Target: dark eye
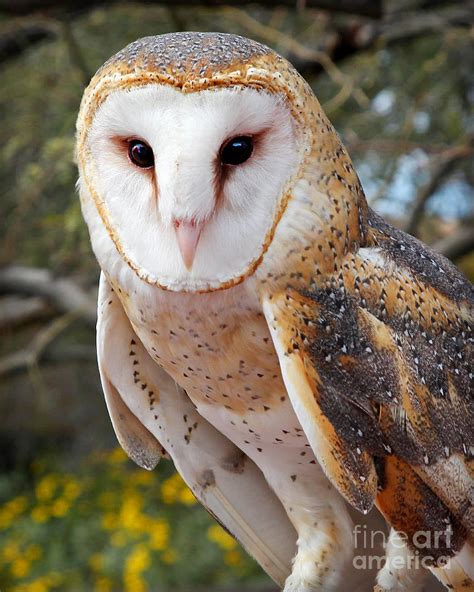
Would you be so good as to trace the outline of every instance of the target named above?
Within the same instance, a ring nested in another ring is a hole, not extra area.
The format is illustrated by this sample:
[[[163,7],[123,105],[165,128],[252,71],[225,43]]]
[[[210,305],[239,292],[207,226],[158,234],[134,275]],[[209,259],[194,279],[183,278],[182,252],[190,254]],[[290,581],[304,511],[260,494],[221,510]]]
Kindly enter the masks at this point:
[[[142,168],[151,168],[154,164],[154,156],[151,147],[142,141],[138,140],[131,140],[129,144],[128,152],[130,160],[136,165]]]
[[[238,165],[243,163],[249,159],[253,150],[253,145],[252,138],[248,136],[235,137],[225,144],[221,151],[221,162],[225,165]]]

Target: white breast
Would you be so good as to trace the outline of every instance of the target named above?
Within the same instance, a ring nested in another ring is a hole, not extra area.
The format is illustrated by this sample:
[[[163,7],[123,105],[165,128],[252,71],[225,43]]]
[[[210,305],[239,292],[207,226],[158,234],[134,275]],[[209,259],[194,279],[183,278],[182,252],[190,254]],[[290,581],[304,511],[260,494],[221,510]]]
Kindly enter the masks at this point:
[[[305,436],[291,406],[281,376],[278,360],[267,325],[250,285],[242,285],[231,290],[206,295],[170,293],[158,290],[152,303],[144,298],[124,299],[125,307],[137,333],[152,357],[184,388],[202,415],[252,457],[261,452],[262,446],[276,446],[289,445],[309,449]]]

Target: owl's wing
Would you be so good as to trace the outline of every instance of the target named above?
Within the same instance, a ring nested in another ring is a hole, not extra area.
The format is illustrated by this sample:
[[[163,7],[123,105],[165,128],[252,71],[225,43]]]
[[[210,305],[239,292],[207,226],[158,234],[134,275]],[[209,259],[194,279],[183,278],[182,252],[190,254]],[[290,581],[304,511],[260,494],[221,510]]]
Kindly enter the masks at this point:
[[[296,533],[281,505],[255,464],[238,448],[200,416],[186,394],[151,358],[137,336],[118,298],[102,273],[99,291],[97,337],[97,345],[99,368],[108,409],[119,442],[133,460],[146,469],[153,469],[160,457],[169,453],[178,471],[201,503],[243,546],[278,584],[282,585],[291,570],[291,561],[296,549]]]
[[[316,330],[318,314],[313,302],[298,294],[288,292],[275,294],[263,301],[263,309],[279,359],[283,379],[293,407],[319,463],[330,480],[353,507],[365,513],[371,509],[377,492],[377,477],[373,460],[369,453],[361,448],[357,450],[349,446],[325,412],[322,399],[322,382],[315,365],[304,350],[309,344],[310,334]]]
[[[473,442],[473,403],[468,394],[457,391],[458,375],[472,373],[464,351],[459,366],[452,365],[447,375],[442,363],[451,358],[446,353],[451,336],[447,334],[445,342],[425,347],[420,343],[427,340],[421,329],[416,335],[398,330],[373,315],[343,289],[299,290],[287,288],[283,293],[269,295],[263,303],[264,311],[279,358],[283,379],[296,413],[318,459],[329,478],[351,505],[365,512],[375,503],[393,526],[409,535],[421,530],[445,531],[448,521],[455,529],[450,550],[456,550],[474,529],[472,462],[469,458],[469,448]]]

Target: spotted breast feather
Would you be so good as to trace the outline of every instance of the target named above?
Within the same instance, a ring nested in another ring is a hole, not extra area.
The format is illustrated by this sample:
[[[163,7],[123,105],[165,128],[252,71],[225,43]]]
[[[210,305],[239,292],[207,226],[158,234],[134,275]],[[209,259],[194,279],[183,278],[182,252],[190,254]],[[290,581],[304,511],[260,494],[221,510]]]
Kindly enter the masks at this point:
[[[186,393],[152,360],[136,334],[115,292],[102,273],[100,282],[98,310],[97,344],[99,368],[107,405],[118,440],[130,457],[142,467],[151,470],[163,456],[171,457],[178,470],[196,497],[212,515],[231,532],[277,582],[282,583],[290,572],[291,560],[296,542],[296,533],[276,497],[253,462],[199,414]]]

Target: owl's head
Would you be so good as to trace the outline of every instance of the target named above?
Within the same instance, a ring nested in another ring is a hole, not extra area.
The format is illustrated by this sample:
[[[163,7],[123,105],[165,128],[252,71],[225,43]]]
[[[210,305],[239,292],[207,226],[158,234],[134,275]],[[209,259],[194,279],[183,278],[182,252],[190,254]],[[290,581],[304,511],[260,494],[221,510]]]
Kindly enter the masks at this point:
[[[320,108],[309,88],[288,62],[264,46],[238,36],[214,33],[176,33],[138,40],[111,58],[96,74],[84,95],[79,116],[77,154],[80,172],[79,186],[84,214],[90,230],[93,247],[103,270],[125,263],[145,282],[170,290],[206,292],[233,286],[255,271],[272,242],[276,228],[289,200],[304,159],[311,152],[312,132],[307,113]]]

